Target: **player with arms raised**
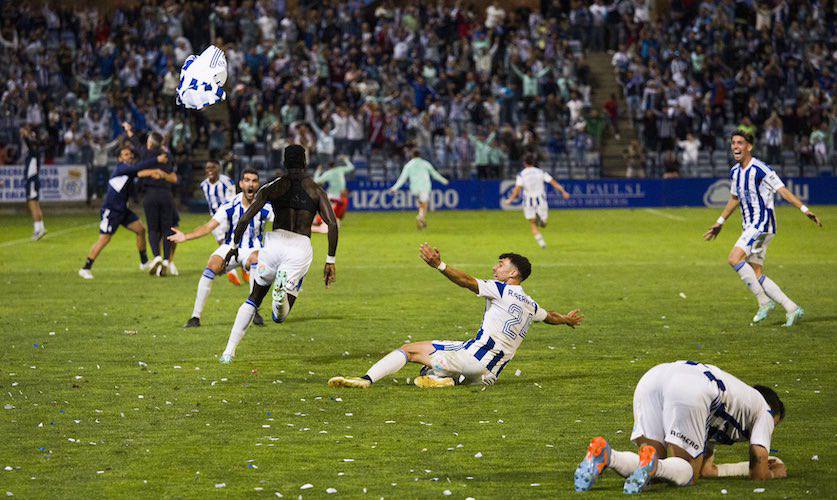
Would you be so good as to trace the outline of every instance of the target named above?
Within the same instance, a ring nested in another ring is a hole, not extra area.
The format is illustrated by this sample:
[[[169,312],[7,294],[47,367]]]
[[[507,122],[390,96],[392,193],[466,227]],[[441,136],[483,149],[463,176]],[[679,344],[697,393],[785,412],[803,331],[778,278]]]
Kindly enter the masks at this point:
[[[274,213],[273,231],[267,233],[264,246],[259,253],[257,271],[250,278],[255,282],[248,298],[239,309],[225,350],[220,359],[221,363],[228,364],[232,362],[238,344],[243,337],[256,311],[272,285],[272,319],[278,323],[284,322],[294,304],[313,258],[313,251],[310,240],[313,218],[319,214],[328,226],[328,252],[324,269],[324,281],[327,288],[336,277],[335,258],[338,242],[338,229],[337,220],[326,192],[317,185],[306,170],[306,152],[302,146],[295,144],[286,147],[284,151],[284,164],[288,172],[285,176],[276,179],[265,185],[256,193],[254,201],[237,222],[231,247],[225,259],[225,264],[236,257],[244,235],[253,219],[268,202],[272,205]]]
[[[437,269],[452,282],[486,299],[486,306],[482,325],[475,338],[467,341],[427,341],[407,344],[391,352],[372,366],[364,376],[357,378],[334,377],[327,382],[330,387],[367,388],[379,380],[400,370],[409,362],[423,365],[422,376],[415,378],[415,385],[424,388],[448,387],[458,384],[480,384],[493,385],[507,364],[515,355],[533,321],[544,322],[551,325],[567,325],[575,328],[583,319],[577,309],[565,315],[542,308],[523,290],[521,283],[531,274],[531,265],[526,257],[512,253],[503,253],[493,268],[494,280],[477,279],[442,262],[439,251],[425,243],[420,246],[420,256],[430,266]]]
[[[517,176],[514,189],[507,200],[502,203],[509,206],[523,193],[523,208],[524,216],[530,223],[532,233],[536,241],[541,248],[545,248],[546,244],[539,228],[545,228],[548,220],[548,205],[545,184],[549,184],[566,199],[570,199],[570,194],[556,181],[547,173],[537,167],[534,156],[528,155],[524,161],[524,167]]]
[[[767,247],[775,235],[777,226],[774,211],[774,194],[778,193],[783,199],[797,208],[818,226],[822,225],[817,216],[787,189],[779,177],[768,165],[752,156],[753,138],[747,131],[737,130],[731,136],[732,155],[737,163],[730,169],[730,198],[717,221],[703,236],[706,241],[712,240],[720,233],[724,223],[737,206],[741,207],[743,232],[728,256],[728,262],[738,274],[758,300],[759,308],[752,321],[757,323],[765,319],[778,301],[786,310],[786,326],[791,327],[803,317],[805,311],[783,293],[777,284],[763,274],[763,269]]]

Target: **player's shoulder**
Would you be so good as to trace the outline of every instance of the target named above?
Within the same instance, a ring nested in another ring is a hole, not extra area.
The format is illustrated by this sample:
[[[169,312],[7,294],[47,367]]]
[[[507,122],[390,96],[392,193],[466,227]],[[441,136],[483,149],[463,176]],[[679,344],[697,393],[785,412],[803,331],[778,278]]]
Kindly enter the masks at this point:
[[[200,183],[200,186],[203,187],[208,186],[210,183],[208,178],[204,178]]]
[[[224,183],[222,184],[232,185],[233,183],[232,179],[229,176],[222,174],[219,177],[220,182]]]
[[[754,157],[751,165],[756,168],[766,175],[772,173],[773,169],[766,163]]]

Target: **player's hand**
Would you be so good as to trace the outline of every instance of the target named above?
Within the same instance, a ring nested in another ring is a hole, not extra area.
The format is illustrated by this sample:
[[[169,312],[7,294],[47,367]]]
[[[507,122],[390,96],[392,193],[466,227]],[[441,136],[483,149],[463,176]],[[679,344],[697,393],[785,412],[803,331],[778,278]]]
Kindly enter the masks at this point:
[[[432,248],[429,244],[425,242],[420,247],[420,255],[423,260],[429,265],[437,269],[441,262],[441,258],[439,250],[435,248]]]
[[[231,260],[235,258],[236,259],[238,259],[238,248],[235,247],[230,249],[225,257],[224,262],[224,267],[226,268]],[[253,279],[252,276],[251,279]]]
[[[570,198],[571,197],[569,193],[565,191],[562,194],[563,199],[566,200]]]
[[[335,264],[326,263],[324,267],[324,279],[325,287],[328,288],[335,281],[336,277],[336,269]]]
[[[716,238],[721,231],[723,226],[717,223],[711,227],[703,236],[704,240],[710,241]]]
[[[776,479],[781,478],[787,478],[787,470],[785,464],[780,460],[772,456],[768,461],[768,468],[772,475],[772,478]]]
[[[168,156],[166,152],[159,154],[156,159],[159,164],[164,164],[168,163]]]
[[[809,211],[805,213],[806,217],[807,217],[812,221],[818,225],[816,226],[822,227],[822,224],[820,220],[814,213],[809,210]]]
[[[564,316],[565,323],[572,328],[579,325],[584,319],[581,315],[579,309],[575,309]]]
[[[176,228],[172,227],[173,234],[167,237],[167,240],[176,243],[182,243],[186,241],[186,237],[184,233]]]
[[[511,201],[508,199],[501,199],[500,202],[501,206],[507,206],[511,205]]]

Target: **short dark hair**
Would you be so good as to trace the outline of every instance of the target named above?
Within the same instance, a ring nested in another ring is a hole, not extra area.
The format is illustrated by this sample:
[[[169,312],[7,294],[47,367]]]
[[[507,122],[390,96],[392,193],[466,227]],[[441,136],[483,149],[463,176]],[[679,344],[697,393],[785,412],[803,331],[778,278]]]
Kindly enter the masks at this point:
[[[255,175],[259,178],[259,174],[258,171],[254,168],[249,166],[242,169],[242,170],[240,174],[240,180],[244,180],[243,179],[246,174],[250,174]]]
[[[298,144],[294,144],[287,146],[284,150],[284,165],[286,169],[290,170],[294,169],[299,170],[305,169],[306,165],[306,152],[304,147]]]
[[[524,155],[523,160],[524,164],[533,166],[537,166],[538,160],[537,155],[533,153],[528,153]]]
[[[745,139],[749,144],[754,145],[754,139],[753,135],[745,130],[741,129],[737,129],[733,131],[730,137],[731,139],[736,136],[739,136]]]
[[[508,259],[517,269],[520,275],[521,282],[526,280],[531,273],[531,263],[527,258],[519,254],[513,253],[504,253],[499,256],[499,260]]]
[[[151,132],[149,136],[151,137],[154,142],[158,145],[161,145],[163,141],[163,138],[161,134],[157,132]]]
[[[760,385],[754,385],[753,388],[757,390],[764,398],[771,410],[771,415],[778,416],[780,421],[784,419],[785,413],[785,408],[777,393],[772,389],[768,387]]]

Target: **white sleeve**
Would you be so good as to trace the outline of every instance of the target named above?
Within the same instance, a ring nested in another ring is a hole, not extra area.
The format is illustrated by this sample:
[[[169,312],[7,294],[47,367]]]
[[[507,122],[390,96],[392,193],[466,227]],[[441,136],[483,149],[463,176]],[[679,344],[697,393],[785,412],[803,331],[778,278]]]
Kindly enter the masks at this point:
[[[773,416],[765,409],[757,419],[751,431],[750,440],[750,445],[758,445],[763,446],[766,450],[770,450],[771,439],[774,428],[774,421]]]
[[[729,176],[730,180],[730,195],[732,196],[739,197],[739,195],[737,189],[737,184],[735,176],[732,170],[731,171]]]
[[[550,183],[554,180],[552,176],[549,173],[545,172],[544,173],[544,182],[549,183]]]
[[[491,299],[500,299],[502,295],[502,290],[507,286],[503,283],[493,280],[486,280],[476,279],[479,288],[478,295],[479,296]]]
[[[522,176],[518,174],[516,177],[515,186],[523,186],[523,180]]]
[[[218,208],[212,218],[218,222],[222,226],[226,226],[227,222],[227,217],[226,210],[233,206],[229,203],[224,203]]]
[[[776,173],[775,171],[771,170],[765,175],[762,181],[774,192],[781,188],[785,186],[783,182]]]
[[[547,310],[546,309],[539,306],[535,302],[535,313],[533,319],[534,321],[539,322],[543,322],[546,318],[548,314]]]
[[[268,213],[267,220],[271,222],[275,221],[274,220],[274,212],[270,203],[265,204],[265,208],[267,208],[269,212]]]
[[[231,201],[236,195],[236,191],[235,184],[233,183],[231,179],[227,179],[225,183],[228,187],[226,195],[226,200],[224,201]]]

